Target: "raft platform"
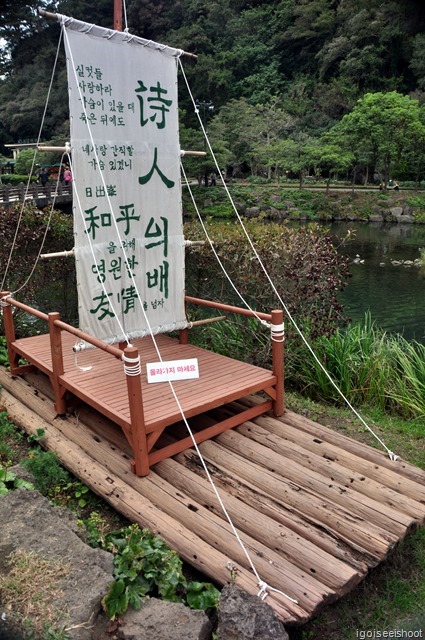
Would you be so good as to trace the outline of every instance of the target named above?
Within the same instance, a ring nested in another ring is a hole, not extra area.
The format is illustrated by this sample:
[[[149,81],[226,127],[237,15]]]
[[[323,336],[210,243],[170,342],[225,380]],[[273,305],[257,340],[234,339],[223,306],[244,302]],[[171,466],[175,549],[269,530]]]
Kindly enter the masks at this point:
[[[423,524],[425,516],[425,472],[402,461],[392,462],[385,454],[287,410],[281,418],[269,414],[258,416],[199,445],[215,484],[261,579],[271,587],[289,595],[296,603],[270,589],[265,601],[285,624],[298,625],[307,622],[326,605],[342,597],[363,579],[371,568],[383,561],[391,551],[414,527]],[[146,477],[139,477],[130,470],[132,450],[120,426],[80,400],[66,416],[58,416],[54,404],[54,393],[49,377],[39,370],[15,377],[0,367],[1,401],[15,421],[30,434],[44,428],[43,445],[56,453],[63,464],[83,482],[128,519],[150,529],[162,538],[187,562],[220,585],[232,582],[254,596],[259,593],[258,581],[223,513],[194,449],[190,448],[155,464]],[[259,397],[250,396],[191,419],[192,429],[205,428],[264,402]],[[174,426],[173,436],[163,434],[167,445],[185,429],[184,424]]]

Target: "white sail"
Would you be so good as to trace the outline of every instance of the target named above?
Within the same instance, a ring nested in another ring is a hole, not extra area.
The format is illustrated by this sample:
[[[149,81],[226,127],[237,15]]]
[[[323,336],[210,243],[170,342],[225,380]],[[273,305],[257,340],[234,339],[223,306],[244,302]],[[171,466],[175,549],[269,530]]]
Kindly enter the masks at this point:
[[[177,91],[177,61],[180,51],[145,41],[125,33],[112,31],[63,17],[68,72],[74,200],[74,226],[80,329],[109,342],[186,327],[184,304],[184,243],[182,221]]]

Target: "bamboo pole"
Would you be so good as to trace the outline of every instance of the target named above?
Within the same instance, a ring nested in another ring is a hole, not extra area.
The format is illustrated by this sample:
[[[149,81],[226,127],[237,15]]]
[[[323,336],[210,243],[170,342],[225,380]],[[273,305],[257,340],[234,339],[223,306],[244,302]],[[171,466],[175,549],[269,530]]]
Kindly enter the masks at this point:
[[[272,317],[271,314],[268,314],[260,312],[254,312],[250,310],[212,301],[201,299],[190,296],[185,296],[185,300],[190,303],[195,304],[202,306],[210,307],[221,310],[247,316],[254,317],[256,316],[262,320],[270,322]]]
[[[59,14],[54,13],[46,11],[42,9],[38,9],[38,14],[43,17],[47,19],[55,21],[59,21]],[[197,55],[194,54],[186,51],[181,51],[181,55],[184,56],[192,58],[197,59]],[[120,31],[117,28],[116,31]]]

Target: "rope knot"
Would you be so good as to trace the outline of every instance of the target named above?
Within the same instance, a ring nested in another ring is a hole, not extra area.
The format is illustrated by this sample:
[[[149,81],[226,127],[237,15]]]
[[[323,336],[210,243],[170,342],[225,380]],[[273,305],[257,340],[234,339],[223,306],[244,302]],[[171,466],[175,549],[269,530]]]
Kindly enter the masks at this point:
[[[258,591],[257,597],[260,597],[263,602],[268,595],[268,590],[267,592],[268,587],[267,583],[261,580],[258,582],[258,586],[260,587],[259,593]]]
[[[285,330],[284,323],[277,325],[272,324],[271,327],[271,337],[272,341],[279,342],[284,342],[285,338]]]
[[[388,455],[391,461],[395,462],[396,461],[401,460],[401,457],[393,452],[389,450],[388,451]]]
[[[126,375],[131,376],[137,376],[141,374],[141,363],[139,354],[136,358],[130,358],[123,354],[122,359],[124,363],[124,371]]]

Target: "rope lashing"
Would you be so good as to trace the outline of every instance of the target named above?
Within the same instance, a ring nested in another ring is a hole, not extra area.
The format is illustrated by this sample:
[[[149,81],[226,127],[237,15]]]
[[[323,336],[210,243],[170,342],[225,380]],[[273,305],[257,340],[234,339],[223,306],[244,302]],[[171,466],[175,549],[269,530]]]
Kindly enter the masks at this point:
[[[396,454],[390,450],[387,451],[389,457],[391,461],[396,462],[396,461],[401,460],[401,456],[400,456]]]
[[[271,337],[272,341],[276,342],[283,343],[285,339],[285,330],[284,323],[283,323],[276,325],[272,324],[271,327]]]
[[[93,367],[92,365],[86,366],[80,366],[78,363],[78,358],[77,354],[80,352],[84,351],[89,348],[88,347],[87,343],[82,340],[80,341],[75,343],[72,349],[74,353],[74,366],[83,372],[90,371]]]
[[[273,591],[280,594],[295,604],[299,604],[297,600],[293,598],[284,592],[278,589],[272,587],[262,580],[261,579],[258,581],[258,585],[260,588],[257,597],[260,597],[263,602],[268,595],[269,595],[268,590]]]
[[[141,363],[139,354],[136,358],[130,358],[123,353],[122,358],[124,365],[124,371],[126,375],[131,376],[136,376],[141,374]]]
[[[11,306],[9,302],[7,302],[5,297],[0,299],[0,306],[3,307]]]

